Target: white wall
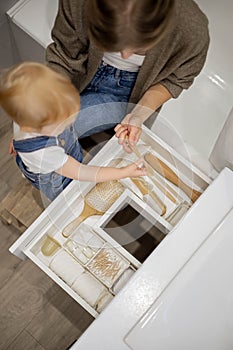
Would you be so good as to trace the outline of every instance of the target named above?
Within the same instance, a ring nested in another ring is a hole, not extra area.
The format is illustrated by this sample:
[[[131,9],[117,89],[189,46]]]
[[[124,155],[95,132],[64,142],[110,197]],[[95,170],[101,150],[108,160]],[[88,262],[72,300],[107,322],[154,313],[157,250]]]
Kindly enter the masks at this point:
[[[7,20],[6,11],[18,1],[16,0],[1,0],[0,3],[0,53],[1,51],[0,58],[0,69],[6,67],[10,65],[15,61],[15,57],[17,57],[17,54],[12,48],[13,45],[11,36],[10,35],[10,30],[9,25]]]
[[[172,100],[165,104],[157,121],[153,127],[154,131],[159,132],[159,122],[168,123],[171,130],[168,136],[162,131],[163,137],[170,143],[190,144],[201,156],[208,159],[218,135],[233,105],[233,43],[232,39],[233,25],[233,0],[196,0],[200,7],[207,16],[209,20],[210,36],[211,41],[206,63],[200,75],[196,78],[194,83],[188,90],[183,92],[177,100]],[[171,137],[172,132],[174,137]]]
[[[16,51],[18,51],[20,61],[29,60],[45,62],[45,49],[51,41],[51,31],[57,12],[58,4],[58,0],[28,0],[30,1],[21,0],[8,11],[9,21],[12,33],[12,37],[15,41]]]

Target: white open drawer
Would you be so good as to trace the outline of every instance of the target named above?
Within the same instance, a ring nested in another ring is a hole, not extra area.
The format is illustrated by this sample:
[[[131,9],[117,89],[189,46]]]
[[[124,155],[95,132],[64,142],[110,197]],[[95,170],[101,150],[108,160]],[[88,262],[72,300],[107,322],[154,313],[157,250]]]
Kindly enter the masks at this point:
[[[132,241],[137,240],[138,228],[141,235],[152,227],[157,229],[167,239],[166,234],[171,231],[181,218],[181,214],[186,215],[187,210],[194,210],[198,204],[198,200],[193,204],[187,195],[177,187],[165,180],[155,170],[153,176],[145,177],[145,181],[166,206],[166,213],[162,216],[159,208],[148,195],[143,196],[138,187],[129,179],[120,181],[124,189],[122,193],[103,215],[90,216],[66,238],[62,234],[64,227],[83,212],[84,198],[93,188],[95,184],[74,181],[67,187],[10,248],[12,253],[22,258],[28,257],[35,263],[92,315],[96,317],[114,296],[127,282],[126,274],[130,278],[132,274],[141,264],[125,247]],[[167,165],[189,186],[203,192],[211,181],[206,175],[190,164],[147,128],[144,126],[138,149],[143,155],[149,152],[160,158]],[[89,164],[96,165],[114,165],[118,166],[138,158],[133,154],[126,154],[118,144],[117,140],[114,136],[92,160]],[[140,220],[133,220],[137,232],[128,234],[126,225],[122,228],[110,226],[112,221],[119,212],[121,217],[127,207],[132,208]],[[84,231],[88,237],[89,233],[101,242],[97,249],[85,242],[84,249],[79,239]],[[45,256],[41,251],[48,235],[52,237],[52,245],[56,241],[58,245],[54,252],[47,252]],[[161,188],[169,186],[170,197],[177,199],[176,204],[154,184],[159,181]],[[85,280],[83,286],[79,278]],[[90,288],[94,292],[89,295]],[[108,264],[108,271],[105,269]]]

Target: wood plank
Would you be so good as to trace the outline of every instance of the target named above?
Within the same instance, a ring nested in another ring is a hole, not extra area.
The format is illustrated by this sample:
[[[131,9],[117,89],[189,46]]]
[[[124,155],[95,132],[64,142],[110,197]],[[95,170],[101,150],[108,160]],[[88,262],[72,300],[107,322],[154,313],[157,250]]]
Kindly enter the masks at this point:
[[[51,298],[57,293],[59,287],[41,270],[29,260],[19,263],[12,276],[8,280],[6,284],[0,289],[0,328],[1,340],[0,349],[4,350],[11,344],[13,339],[19,335],[28,325],[35,316],[41,310],[46,309],[46,306]]]
[[[1,238],[0,255],[0,323],[0,332],[1,336],[0,345],[1,350],[9,349],[22,350],[16,347],[18,337],[27,337],[23,330],[27,330],[30,334],[46,350],[53,349],[66,349],[72,342],[76,340],[89,325],[92,322],[93,318],[46,275],[30,261],[22,261],[13,255],[8,250],[9,246],[15,241],[19,234],[17,230],[13,233],[12,226],[6,226],[0,223]],[[16,343],[11,344],[12,339],[16,339]]]
[[[34,193],[34,189],[31,184],[26,181],[25,179],[21,179],[21,182],[13,189],[7,195],[0,204],[0,214],[3,221],[10,221],[7,223],[12,224],[22,232],[34,222],[37,217],[41,214],[44,208],[43,207],[42,201],[35,197]]]
[[[0,150],[1,148],[0,157],[0,200],[2,200],[5,196],[13,187],[17,185],[22,178],[21,173],[16,165],[14,157],[8,153],[10,142],[12,138],[12,121],[8,118],[4,112],[0,112]]]
[[[20,260],[8,251],[9,247],[19,236],[21,232],[12,225],[5,225],[0,222],[0,232],[1,236],[0,257],[0,350],[35,350],[49,349],[64,350],[81,335],[94,319],[58,286],[42,271],[33,263],[28,260],[24,262]],[[9,194],[12,202],[10,215],[17,215],[14,210],[17,210],[21,217],[24,209],[29,207],[31,202],[28,199],[26,190],[24,197],[22,201],[22,194],[19,190],[21,185],[26,182],[16,164],[14,157],[8,154],[9,145],[12,135],[12,122],[0,109],[0,202]],[[96,139],[89,148],[90,153],[87,157],[92,158],[97,149],[96,144],[101,148],[103,139]],[[31,196],[43,210],[43,205],[40,205],[40,199],[36,193],[32,191]],[[32,213],[29,209],[27,216],[32,218]],[[20,208],[19,202],[23,203],[23,208]],[[28,225],[29,221],[23,223]]]
[[[76,302],[61,289],[57,293],[50,301],[37,315],[28,325],[26,329],[45,349],[50,350],[65,349],[79,337],[92,322],[95,319],[89,314]]]
[[[3,224],[8,225],[12,225],[22,233],[26,230],[27,227],[24,225],[13,215],[6,209],[3,209],[0,213],[0,217]]]
[[[15,193],[19,196],[19,200],[15,201],[15,204],[11,211],[12,215],[13,215],[19,220],[27,227],[29,227],[42,212],[44,208],[35,200],[33,193],[34,193],[34,189],[30,183],[26,182],[19,192],[20,193]]]
[[[46,350],[26,331],[22,331],[7,348],[7,350]]]
[[[0,195],[0,200],[4,199],[4,198],[8,193],[10,191],[14,188],[20,183],[22,179],[22,175],[15,162],[12,156],[8,156],[7,160],[3,163],[0,160],[0,182],[1,186]],[[5,189],[4,193],[2,193],[2,182]]]
[[[21,262],[21,260],[16,257],[9,252],[8,250],[9,248],[18,237],[20,232],[12,227],[4,225],[0,222],[1,241],[0,250],[0,289],[4,287],[9,279],[12,277],[15,272],[15,271]]]

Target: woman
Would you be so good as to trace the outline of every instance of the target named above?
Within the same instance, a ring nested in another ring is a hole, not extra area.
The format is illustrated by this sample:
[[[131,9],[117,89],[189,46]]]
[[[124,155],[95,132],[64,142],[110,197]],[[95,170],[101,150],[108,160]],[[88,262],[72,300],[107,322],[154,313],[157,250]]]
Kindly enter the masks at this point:
[[[81,112],[77,121],[77,130],[81,131],[80,136],[86,136],[106,129],[115,126],[115,131],[120,143],[127,149],[124,136],[128,135],[128,141],[133,144],[137,142],[140,136],[142,123],[147,122],[147,127],[154,121],[155,115],[149,118],[153,112],[158,110],[169,99],[178,97],[183,89],[188,89],[196,76],[200,73],[205,61],[209,44],[208,20],[193,0],[79,0],[75,2],[68,0],[60,0],[58,14],[52,32],[53,43],[47,47],[47,62],[52,68],[68,75],[81,94]],[[86,109],[94,104],[95,108]]]

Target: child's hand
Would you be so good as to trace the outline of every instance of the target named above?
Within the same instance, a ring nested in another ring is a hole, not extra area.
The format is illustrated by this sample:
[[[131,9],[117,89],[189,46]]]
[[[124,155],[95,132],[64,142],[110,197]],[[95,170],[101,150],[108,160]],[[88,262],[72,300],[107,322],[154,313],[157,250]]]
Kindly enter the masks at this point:
[[[14,150],[13,143],[13,139],[12,139],[9,146],[8,153],[9,154],[14,156],[15,158],[17,154],[18,153]]]
[[[142,159],[138,159],[137,161],[127,166],[123,167],[125,173],[125,177],[132,177],[145,176],[147,175],[147,171],[143,161]]]

